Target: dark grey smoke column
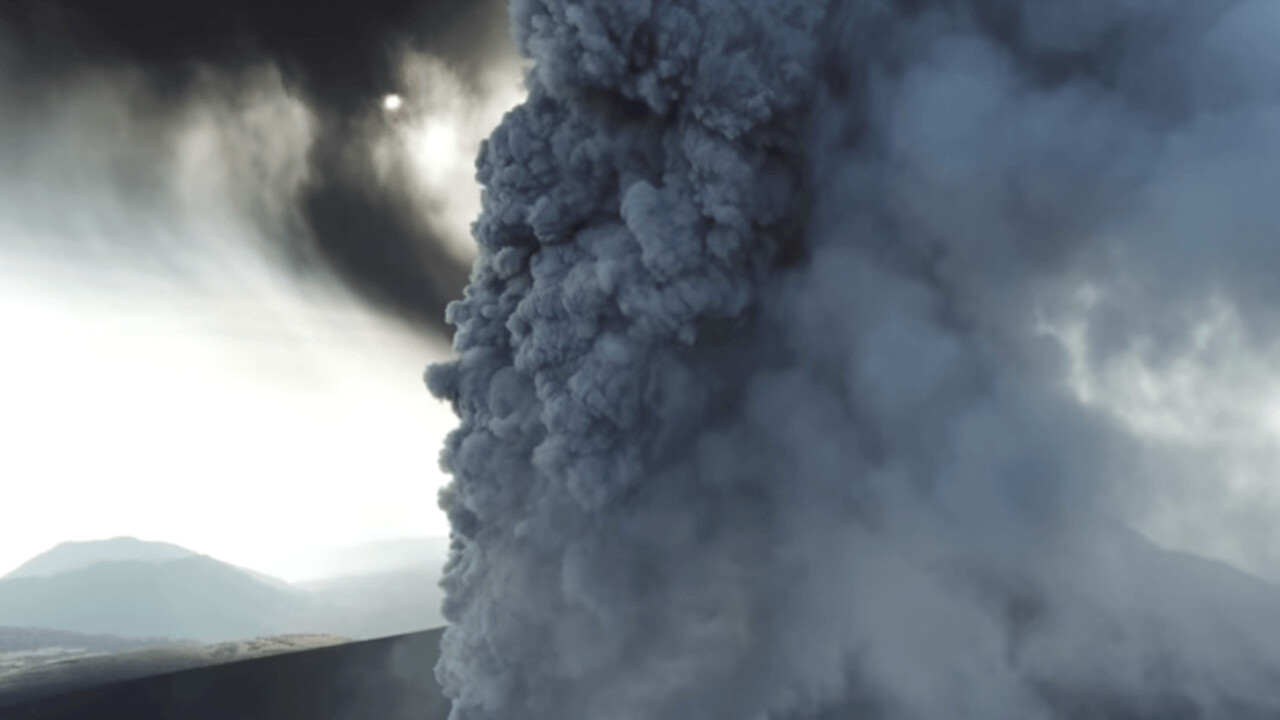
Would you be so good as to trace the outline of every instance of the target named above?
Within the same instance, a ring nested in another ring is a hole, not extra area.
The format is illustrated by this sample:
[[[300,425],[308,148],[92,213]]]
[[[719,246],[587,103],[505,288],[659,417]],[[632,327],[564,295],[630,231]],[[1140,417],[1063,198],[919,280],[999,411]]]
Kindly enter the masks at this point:
[[[453,402],[463,421],[443,455],[456,480],[442,497],[456,535],[446,579],[448,628],[438,672],[459,720],[1163,717],[1276,717],[1280,639],[1235,599],[1184,599],[1168,563],[1113,527],[1111,502],[1136,473],[1132,439],[1069,393],[1065,353],[1045,327],[1064,318],[1083,323],[1089,352],[1105,361],[1140,336],[1159,354],[1188,341],[1187,318],[1209,294],[1230,298],[1253,331],[1265,327],[1279,254],[1255,229],[1280,226],[1280,213],[1253,188],[1277,174],[1236,154],[1251,142],[1280,162],[1274,87],[1257,80],[1280,19],[1257,2],[858,1],[516,0],[511,7],[521,48],[533,59],[528,102],[508,116],[481,153],[484,211],[476,229],[481,252],[465,299],[451,307],[459,361],[429,371],[432,392]],[[1224,186],[1236,189],[1246,225],[1202,201]],[[1251,44],[1230,39],[1261,22]]]
[[[454,400],[464,424],[449,442],[446,463],[457,479],[444,500],[460,544],[446,580],[451,628],[439,674],[455,701],[455,718],[661,717],[671,712],[728,716],[759,704],[748,686],[710,702],[699,689],[703,684],[738,682],[752,671],[742,667],[759,612],[749,578],[715,577],[747,557],[681,559],[687,547],[748,526],[756,518],[698,518],[694,502],[715,513],[718,497],[745,489],[699,485],[691,474],[666,468],[691,452],[690,433],[735,402],[731,376],[710,373],[748,323],[760,280],[784,257],[803,206],[797,158],[805,101],[811,95],[822,2],[741,3],[515,2],[512,9],[521,47],[535,59],[528,102],[509,116],[483,148],[479,174],[487,192],[477,234],[482,249],[466,299],[451,307],[460,362],[433,368],[428,381],[436,395]]]

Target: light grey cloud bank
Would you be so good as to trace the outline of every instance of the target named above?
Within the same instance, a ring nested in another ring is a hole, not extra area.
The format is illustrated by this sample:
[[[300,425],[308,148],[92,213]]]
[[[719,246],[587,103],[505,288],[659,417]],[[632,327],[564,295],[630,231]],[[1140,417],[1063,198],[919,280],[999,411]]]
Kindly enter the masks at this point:
[[[1233,398],[1267,406],[1271,386],[1248,381],[1274,367],[1276,241],[1280,95],[1273,84],[1280,14],[1267,2],[711,2],[516,0],[511,11],[520,48],[532,59],[528,101],[505,118],[480,153],[485,205],[475,231],[481,250],[465,300],[451,306],[459,361],[430,370],[432,391],[453,401],[462,421],[443,454],[455,480],[442,497],[456,536],[446,580],[448,629],[438,676],[454,700],[454,718],[805,718],[1271,717],[1280,712],[1274,591],[1224,567],[1155,549],[1123,526],[1166,532],[1166,541],[1264,565],[1240,543],[1189,538],[1182,530],[1204,496],[1237,493],[1209,509],[1271,543],[1267,491],[1237,481],[1240,466],[1258,474],[1277,446],[1265,423],[1273,411],[1233,412]],[[1199,377],[1221,413],[1208,413],[1178,390]]]

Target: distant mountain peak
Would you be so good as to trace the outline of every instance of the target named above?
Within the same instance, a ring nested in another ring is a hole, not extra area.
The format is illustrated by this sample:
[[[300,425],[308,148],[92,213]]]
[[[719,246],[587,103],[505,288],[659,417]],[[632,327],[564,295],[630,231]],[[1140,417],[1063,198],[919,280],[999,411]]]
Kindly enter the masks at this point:
[[[107,634],[128,638],[161,637],[208,642],[233,640],[310,628],[298,627],[312,607],[309,598],[299,591],[285,591],[263,583],[244,571],[210,557],[193,553],[186,557],[163,560],[101,559],[81,569],[51,574],[0,580],[0,626],[53,629],[84,633]]]
[[[171,543],[143,540],[129,536],[119,536],[103,540],[62,542],[51,549],[34,557],[1,579],[56,575],[81,570],[101,562],[129,561],[150,562],[160,562],[199,556],[196,552]]]

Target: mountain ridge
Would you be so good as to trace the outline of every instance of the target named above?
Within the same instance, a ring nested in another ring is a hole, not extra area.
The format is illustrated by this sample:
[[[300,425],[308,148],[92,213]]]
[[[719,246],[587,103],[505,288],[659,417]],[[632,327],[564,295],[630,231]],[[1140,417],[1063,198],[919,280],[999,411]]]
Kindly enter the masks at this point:
[[[101,633],[130,637],[155,637],[212,642],[271,634],[298,626],[313,604],[308,597],[270,586],[244,571],[207,556],[197,555],[161,561],[131,560],[100,561],[90,566],[57,574],[0,579],[0,626],[39,627],[87,633]]]
[[[102,540],[78,541],[65,541],[31,558],[15,569],[1,576],[0,580],[56,575],[86,568],[98,562],[120,560],[152,561],[156,562],[194,556],[200,554],[173,543],[141,540],[131,536],[118,536]]]
[[[27,561],[20,569],[0,578],[0,626],[135,638],[150,638],[160,642],[220,642],[295,633],[334,633],[360,640],[422,630],[445,623],[439,611],[443,597],[438,585],[445,544],[418,538],[331,550],[334,569],[375,571],[340,574],[295,584],[171,544],[120,537],[97,541],[63,543]]]
[[[200,556],[218,559],[170,542],[142,540],[132,536],[117,536],[107,539],[83,541],[64,541],[26,561],[17,568],[4,575],[0,575],[0,581],[28,577],[47,577],[85,569],[100,562],[125,561],[159,562]],[[281,589],[295,590],[290,584],[281,579],[254,569],[234,565],[218,560],[245,573],[266,584]]]

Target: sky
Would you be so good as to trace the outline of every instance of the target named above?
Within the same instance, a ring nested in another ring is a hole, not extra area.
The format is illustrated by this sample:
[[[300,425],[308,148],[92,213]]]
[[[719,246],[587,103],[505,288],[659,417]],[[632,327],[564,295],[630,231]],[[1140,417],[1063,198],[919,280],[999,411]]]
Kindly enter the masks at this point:
[[[59,542],[129,535],[172,542],[238,564],[285,576],[295,575],[288,558],[308,548],[353,544],[391,537],[441,535],[448,531],[433,499],[443,479],[432,452],[453,424],[450,411],[422,394],[421,366],[447,354],[441,342],[421,338],[343,298],[303,301],[286,293],[183,294],[180,288],[81,293],[47,284],[54,278],[48,270],[35,287],[9,281],[25,269],[6,263],[0,312],[13,345],[5,357],[0,391],[8,400],[0,411],[0,427],[10,448],[0,460],[0,476],[24,480],[9,487],[12,516],[6,521],[0,567],[8,569]],[[169,300],[161,306],[153,301],[159,292]]]
[[[454,415],[422,388],[423,367],[449,355],[443,305],[460,295],[474,251],[469,225],[481,207],[472,164],[480,143],[524,94],[501,0],[322,4],[299,16],[290,3],[238,1],[177,4],[145,0],[101,4],[87,0],[14,0],[0,6],[0,311],[8,339],[0,356],[0,424],[6,440],[0,471],[12,517],[0,526],[0,572],[61,541],[127,533],[175,543],[286,576],[297,551],[380,538],[446,532],[434,495],[444,480],[435,457]],[[1280,579],[1280,545],[1273,518],[1280,514],[1280,491],[1270,479],[1280,443],[1280,388],[1274,381],[1277,350],[1252,343],[1232,309],[1196,308],[1177,362],[1154,361],[1137,351],[1105,364],[1086,349],[1087,324],[1060,319],[1042,329],[1066,349],[1067,380],[1081,400],[1149,439],[1150,457],[1177,458],[1132,487],[1131,525],[1163,544],[1216,557],[1270,579]],[[1077,319],[1105,305],[1086,286],[1073,300]],[[1157,197],[1177,195],[1171,179]],[[1223,47],[1252,47],[1237,37]]]
[[[0,574],[60,542],[127,535],[179,544],[227,561],[288,578],[304,573],[299,560],[322,549],[401,537],[444,536],[449,530],[435,498],[445,480],[436,455],[456,419],[423,388],[423,369],[450,356],[443,305],[460,293],[473,252],[468,226],[480,206],[472,162],[483,136],[521,96],[519,72],[491,4],[376,2],[360,14],[323,6],[296,22],[272,3],[209,3],[185,9],[131,0],[104,14],[96,2],[8,2],[0,13],[0,323],[7,337],[0,358],[0,506]],[[340,30],[354,40],[338,51],[308,39]]]

